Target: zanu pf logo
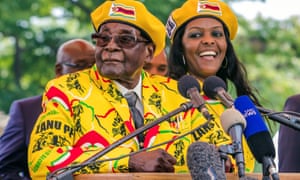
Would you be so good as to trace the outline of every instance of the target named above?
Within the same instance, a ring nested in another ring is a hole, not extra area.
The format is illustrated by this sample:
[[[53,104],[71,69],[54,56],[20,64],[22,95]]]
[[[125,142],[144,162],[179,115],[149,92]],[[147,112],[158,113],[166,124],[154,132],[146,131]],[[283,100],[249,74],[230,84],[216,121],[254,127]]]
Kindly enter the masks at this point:
[[[252,108],[250,109],[245,110],[243,115],[244,115],[245,118],[247,118],[251,116],[255,116],[257,114],[255,110],[255,109]]]

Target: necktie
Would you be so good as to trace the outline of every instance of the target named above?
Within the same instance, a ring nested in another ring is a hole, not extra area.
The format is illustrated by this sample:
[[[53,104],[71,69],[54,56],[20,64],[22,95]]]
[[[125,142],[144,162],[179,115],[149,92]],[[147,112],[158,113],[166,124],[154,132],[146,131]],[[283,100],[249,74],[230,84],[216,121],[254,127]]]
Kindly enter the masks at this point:
[[[144,124],[144,120],[142,114],[141,116],[141,111],[137,110],[141,107],[138,107],[138,103],[139,103],[138,97],[135,92],[130,92],[125,94],[125,97],[127,101],[133,118],[136,129],[137,129],[143,126]],[[139,145],[140,143],[140,148],[143,148],[144,137],[143,133],[142,133],[138,135]]]

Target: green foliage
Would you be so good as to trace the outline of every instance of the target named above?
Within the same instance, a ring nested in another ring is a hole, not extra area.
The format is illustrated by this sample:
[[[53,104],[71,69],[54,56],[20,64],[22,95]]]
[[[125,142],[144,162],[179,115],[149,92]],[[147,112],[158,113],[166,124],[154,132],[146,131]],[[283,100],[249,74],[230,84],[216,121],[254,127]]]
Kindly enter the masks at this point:
[[[6,6],[0,6],[0,14],[1,18],[0,25],[0,77],[0,109],[7,113],[10,105],[13,100],[42,93],[45,85],[47,81],[54,77],[54,67],[56,50],[60,44],[66,40],[76,37],[90,40],[90,34],[94,31],[90,21],[90,12],[105,0],[90,1],[68,0],[69,1],[53,0],[22,1],[20,4],[18,1],[2,0],[2,4]],[[285,99],[292,94],[298,93],[300,88],[298,73],[300,69],[300,64],[299,60],[300,56],[300,39],[296,37],[300,31],[299,17],[293,17],[284,21],[279,21],[272,19],[265,19],[259,16],[251,22],[239,15],[239,30],[237,38],[233,42],[238,55],[243,63],[245,63],[251,83],[257,88],[261,95],[261,102],[267,108],[278,111],[282,110]],[[186,0],[142,0],[149,10],[165,23],[172,9],[180,6]]]
[[[242,18],[239,18],[241,27],[238,36],[234,42],[238,55],[245,64],[249,74],[249,78],[253,85],[260,92],[262,105],[267,108],[277,111],[282,111],[284,103],[287,97],[297,93],[299,93],[300,86],[298,73],[300,68],[299,46],[300,42],[298,38],[295,38],[300,31],[300,21],[299,17],[293,17],[287,20],[281,21],[268,18],[269,19],[263,19],[262,17],[258,16],[252,23]],[[278,127],[278,123],[269,123],[274,132]]]

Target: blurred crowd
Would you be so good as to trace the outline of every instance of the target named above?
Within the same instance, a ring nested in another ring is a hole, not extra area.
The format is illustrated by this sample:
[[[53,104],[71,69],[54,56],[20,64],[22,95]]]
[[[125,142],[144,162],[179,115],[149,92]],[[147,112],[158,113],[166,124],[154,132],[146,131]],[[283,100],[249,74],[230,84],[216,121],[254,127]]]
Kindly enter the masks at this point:
[[[7,123],[8,119],[8,114],[7,116],[4,112],[0,111],[0,136],[3,132],[3,128],[4,129]]]

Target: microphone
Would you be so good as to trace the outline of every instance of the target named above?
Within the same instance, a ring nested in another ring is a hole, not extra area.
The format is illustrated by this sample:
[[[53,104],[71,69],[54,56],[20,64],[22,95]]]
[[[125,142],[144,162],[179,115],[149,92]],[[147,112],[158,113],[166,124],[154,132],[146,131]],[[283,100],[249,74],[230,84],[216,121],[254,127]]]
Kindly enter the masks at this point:
[[[207,96],[212,99],[216,99],[222,102],[223,105],[228,108],[232,107],[234,99],[233,101],[232,97],[227,92],[227,87],[225,83],[222,79],[217,76],[208,76],[204,81],[203,86],[203,90],[206,96]]]
[[[200,85],[198,81],[193,77],[189,75],[183,75],[178,81],[178,89],[181,95],[186,98],[191,99],[191,101],[193,105],[194,108],[197,108],[198,111],[201,112],[206,119],[207,120],[211,120],[212,118],[212,117],[208,111],[208,110],[205,105],[205,101],[201,95],[200,94],[201,90],[200,89]]]
[[[216,99],[220,101],[225,107],[229,108],[233,106],[234,102],[233,98],[231,97],[229,93],[225,92],[227,91],[227,87],[225,83],[222,79],[217,76],[208,76],[204,81],[203,86],[203,90],[206,96],[207,96],[212,99]],[[294,129],[300,131],[300,118],[298,117],[292,116],[288,114],[284,113],[277,113],[271,110],[263,108],[263,107],[256,106],[256,107],[259,111],[260,112],[265,115],[272,120],[278,122]]]
[[[244,134],[247,140],[248,145],[255,158],[258,162],[263,164],[263,172],[264,176],[270,176],[275,180],[279,180],[279,176],[276,170],[275,164],[273,160],[275,157],[275,148],[271,136],[265,123],[259,112],[254,104],[249,97],[244,95],[237,98],[234,102],[235,108],[241,112],[245,118],[247,123],[247,126],[244,131]]]
[[[216,149],[214,145],[203,142],[198,141],[193,143],[188,147],[187,156],[187,164],[191,175],[193,180],[226,180],[225,172],[223,170],[220,156]]]
[[[220,117],[221,121],[221,124],[225,132],[230,135],[230,136],[232,140],[232,153],[236,162],[236,164],[238,168],[238,173],[239,177],[244,177],[245,175],[245,166],[243,150],[242,139],[243,130],[244,130],[246,126],[246,122],[244,117],[243,116],[240,112],[233,108],[228,108],[230,109],[227,109],[222,113]]]

